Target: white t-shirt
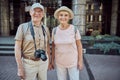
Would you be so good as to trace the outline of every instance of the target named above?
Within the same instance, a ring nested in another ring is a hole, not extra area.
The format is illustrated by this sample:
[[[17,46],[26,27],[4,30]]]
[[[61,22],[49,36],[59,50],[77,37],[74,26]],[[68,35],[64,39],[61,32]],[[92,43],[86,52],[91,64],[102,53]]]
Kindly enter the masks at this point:
[[[78,28],[76,34],[75,32],[75,27],[72,25],[70,25],[67,29],[63,30],[61,30],[59,26],[56,28],[56,32],[54,35],[54,29],[52,32],[52,41],[54,41],[55,45],[55,59],[56,65],[63,67],[69,68],[75,66],[77,66],[78,58],[78,52],[76,44],[76,40],[80,40],[81,38]]]

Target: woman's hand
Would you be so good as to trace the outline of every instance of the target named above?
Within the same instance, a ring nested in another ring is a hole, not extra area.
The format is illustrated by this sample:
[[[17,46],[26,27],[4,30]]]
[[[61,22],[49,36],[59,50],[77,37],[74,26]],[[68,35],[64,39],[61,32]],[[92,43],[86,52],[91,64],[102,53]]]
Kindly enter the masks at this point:
[[[84,63],[80,62],[78,64],[78,69],[81,70],[83,69],[83,64]]]
[[[48,70],[52,70],[52,65],[53,64],[49,63],[48,68]]]
[[[48,70],[50,70],[54,69],[54,63],[52,61],[48,66]]]

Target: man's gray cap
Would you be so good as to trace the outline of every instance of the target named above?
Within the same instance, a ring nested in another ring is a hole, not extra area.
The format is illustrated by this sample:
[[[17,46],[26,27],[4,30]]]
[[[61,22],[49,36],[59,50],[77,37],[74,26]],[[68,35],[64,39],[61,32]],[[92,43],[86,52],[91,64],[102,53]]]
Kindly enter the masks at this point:
[[[43,10],[44,12],[44,7],[39,3],[35,3],[31,6],[31,10],[34,10],[35,8],[39,8]]]

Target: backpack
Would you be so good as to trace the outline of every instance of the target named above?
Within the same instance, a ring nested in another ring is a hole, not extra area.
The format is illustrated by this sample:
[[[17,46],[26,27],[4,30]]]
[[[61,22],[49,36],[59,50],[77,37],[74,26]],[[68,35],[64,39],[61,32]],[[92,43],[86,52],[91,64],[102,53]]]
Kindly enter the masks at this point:
[[[25,36],[27,31],[28,31],[29,27],[30,28],[28,23],[30,22],[28,22],[26,23],[21,24],[22,26],[23,36]],[[48,35],[48,33],[46,31],[47,30],[45,26],[43,24],[44,29],[45,29],[45,33],[46,33],[48,38],[49,38]]]
[[[23,35],[24,37],[29,28],[28,23],[25,23],[21,24],[22,26]]]
[[[53,35],[55,36],[57,28],[56,26],[53,30]],[[78,27],[74,26],[75,37],[76,37],[77,29],[77,28]]]

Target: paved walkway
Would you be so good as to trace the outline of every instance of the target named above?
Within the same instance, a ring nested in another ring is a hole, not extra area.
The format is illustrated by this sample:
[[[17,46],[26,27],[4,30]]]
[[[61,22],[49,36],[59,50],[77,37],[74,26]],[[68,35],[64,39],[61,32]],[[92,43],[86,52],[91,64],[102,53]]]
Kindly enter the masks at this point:
[[[90,68],[95,79],[96,80],[120,80],[120,56],[106,55],[97,55],[93,54],[95,55],[90,54],[86,54],[85,57],[86,58]]]

